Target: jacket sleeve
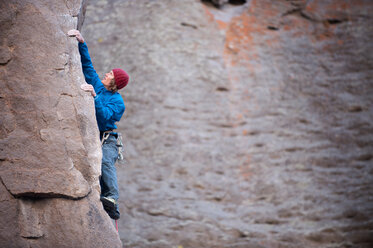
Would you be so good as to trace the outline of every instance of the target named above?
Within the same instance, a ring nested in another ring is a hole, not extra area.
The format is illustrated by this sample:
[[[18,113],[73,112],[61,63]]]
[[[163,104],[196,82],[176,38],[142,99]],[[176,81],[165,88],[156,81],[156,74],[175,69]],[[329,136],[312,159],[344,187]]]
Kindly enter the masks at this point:
[[[87,83],[93,85],[94,89],[95,89],[96,93],[100,92],[104,87],[100,79],[93,66],[88,50],[86,43],[80,43],[79,41],[79,50],[81,58],[82,67],[84,76]]]
[[[120,120],[125,110],[125,106],[122,100],[115,99],[115,100],[109,102],[104,105],[101,100],[100,95],[98,95],[94,98],[95,102],[95,106],[97,119],[104,122],[111,120],[118,121]]]

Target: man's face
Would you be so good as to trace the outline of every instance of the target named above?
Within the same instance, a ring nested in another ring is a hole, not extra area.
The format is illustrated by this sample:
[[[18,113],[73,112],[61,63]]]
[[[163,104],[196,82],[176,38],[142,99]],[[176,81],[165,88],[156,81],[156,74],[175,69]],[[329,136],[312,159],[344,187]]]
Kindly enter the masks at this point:
[[[110,85],[110,83],[114,77],[113,71],[109,71],[111,72],[106,73],[104,79],[103,78],[102,82],[105,87],[109,87]]]

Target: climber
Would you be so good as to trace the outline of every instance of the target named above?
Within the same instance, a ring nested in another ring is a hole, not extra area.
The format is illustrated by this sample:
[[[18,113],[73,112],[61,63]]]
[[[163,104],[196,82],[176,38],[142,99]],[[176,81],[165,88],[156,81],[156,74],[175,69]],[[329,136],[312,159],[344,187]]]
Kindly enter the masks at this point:
[[[83,71],[87,84],[82,84],[81,89],[87,92],[90,92],[94,99],[96,114],[96,119],[100,133],[100,137],[102,144],[102,161],[100,182],[101,190],[101,195],[100,200],[102,201],[104,208],[110,217],[115,220],[119,219],[120,215],[118,205],[119,191],[118,187],[115,163],[118,157],[118,151],[117,142],[118,134],[113,130],[117,128],[115,122],[119,122],[125,110],[124,102],[121,96],[117,91],[121,89],[127,85],[129,80],[129,76],[124,70],[116,68],[105,74],[105,76],[101,81],[95,70],[91,61],[87,46],[82,35],[79,31],[74,29],[68,32],[68,36],[72,37],[76,37],[79,43],[79,49]]]

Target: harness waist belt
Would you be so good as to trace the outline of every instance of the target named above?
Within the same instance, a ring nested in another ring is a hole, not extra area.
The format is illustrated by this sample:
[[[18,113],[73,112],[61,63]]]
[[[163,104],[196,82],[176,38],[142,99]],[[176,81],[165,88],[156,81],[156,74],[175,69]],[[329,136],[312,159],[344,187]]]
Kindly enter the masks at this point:
[[[100,131],[100,140],[102,140],[104,135],[105,134],[109,134],[109,137],[110,135],[116,137],[114,138],[118,138],[118,134],[114,132],[112,131],[114,130],[108,130],[106,131]]]

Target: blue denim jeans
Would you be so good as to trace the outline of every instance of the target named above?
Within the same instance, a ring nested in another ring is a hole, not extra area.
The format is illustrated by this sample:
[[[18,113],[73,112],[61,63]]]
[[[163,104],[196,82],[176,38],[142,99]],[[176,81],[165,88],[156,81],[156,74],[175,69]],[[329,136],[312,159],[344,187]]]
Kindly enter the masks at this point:
[[[118,156],[118,148],[116,145],[117,141],[114,136],[110,135],[104,143],[102,147],[102,162],[100,182],[101,190],[101,196],[113,198],[117,201],[119,197],[119,192],[117,180],[117,176],[115,164]]]

